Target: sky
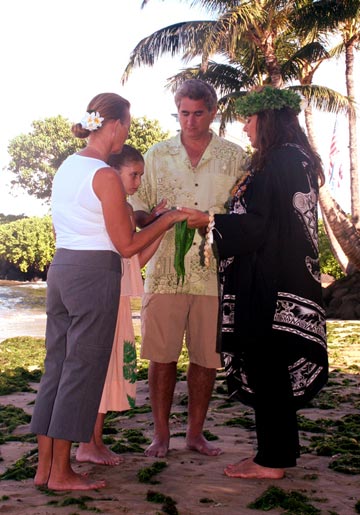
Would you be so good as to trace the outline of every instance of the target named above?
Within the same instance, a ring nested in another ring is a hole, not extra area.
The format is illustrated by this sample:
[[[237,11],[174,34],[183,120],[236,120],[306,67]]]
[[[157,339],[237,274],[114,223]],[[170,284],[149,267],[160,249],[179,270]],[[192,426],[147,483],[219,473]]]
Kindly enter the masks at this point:
[[[141,39],[159,29],[177,22],[200,19],[209,19],[209,14],[199,8],[192,7],[184,0],[150,0],[145,8],[141,10],[141,0],[44,0],[0,0],[0,18],[3,26],[0,32],[1,64],[1,76],[0,91],[3,100],[1,110],[2,127],[0,131],[0,213],[40,216],[49,210],[42,202],[26,195],[20,190],[9,190],[11,176],[6,170],[9,159],[7,147],[11,139],[23,133],[29,133],[33,121],[61,114],[72,122],[78,122],[84,114],[87,104],[96,94],[107,91],[119,93],[130,101],[132,115],[138,117],[143,116],[159,120],[163,129],[175,133],[176,123],[172,114],[176,112],[172,93],[165,89],[166,79],[186,66],[179,59],[168,56],[161,57],[154,67],[136,68],[125,85],[121,86],[121,76],[128,62],[131,51]],[[320,68],[318,81],[344,93],[343,64],[339,62],[330,68],[325,66]],[[333,115],[325,115],[317,120],[323,159],[325,167],[335,119]],[[339,133],[342,138],[347,129],[344,118],[338,122]],[[340,143],[345,149],[346,141]]]

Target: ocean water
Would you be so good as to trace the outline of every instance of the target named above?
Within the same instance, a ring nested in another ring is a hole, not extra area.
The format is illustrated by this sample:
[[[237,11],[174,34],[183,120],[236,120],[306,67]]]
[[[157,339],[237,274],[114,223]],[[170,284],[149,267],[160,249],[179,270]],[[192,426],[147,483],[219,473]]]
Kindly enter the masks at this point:
[[[0,342],[11,337],[22,336],[45,337],[46,316],[45,309],[46,282],[23,283],[8,281],[0,281]]]

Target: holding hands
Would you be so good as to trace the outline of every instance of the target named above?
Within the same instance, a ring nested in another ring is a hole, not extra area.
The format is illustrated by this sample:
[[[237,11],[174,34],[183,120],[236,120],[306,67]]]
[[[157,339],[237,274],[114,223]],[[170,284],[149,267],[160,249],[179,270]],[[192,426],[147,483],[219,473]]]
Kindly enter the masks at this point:
[[[169,208],[166,206],[167,202],[167,199],[162,199],[157,205],[153,207],[150,213],[143,211],[135,211],[134,213],[137,227],[145,227],[161,219],[163,223],[168,221],[167,229],[171,228],[176,222],[180,222],[187,219],[188,215],[186,212],[178,208]]]
[[[198,228],[196,229],[205,228],[209,224],[210,218],[210,214],[196,209],[183,207],[178,208],[178,210],[185,215],[187,220],[187,224],[189,228]]]

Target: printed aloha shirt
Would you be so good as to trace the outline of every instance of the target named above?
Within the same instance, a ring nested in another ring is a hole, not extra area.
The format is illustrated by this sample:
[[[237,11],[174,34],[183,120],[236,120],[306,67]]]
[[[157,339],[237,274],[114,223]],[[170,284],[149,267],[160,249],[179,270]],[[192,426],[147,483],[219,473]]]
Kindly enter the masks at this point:
[[[135,210],[143,210],[149,212],[162,199],[167,199],[167,207],[185,206],[216,213],[225,213],[225,204],[230,195],[230,191],[236,181],[244,172],[246,154],[241,147],[212,133],[212,138],[196,168],[192,166],[179,134],[172,138],[154,145],[145,155],[145,171],[139,191],[129,200]],[[179,293],[218,296],[217,266],[215,258],[212,256],[210,267],[205,267],[203,250],[204,240],[196,231],[192,246],[185,258],[185,280],[179,282],[174,268],[175,240],[174,229],[170,229],[165,235],[157,251],[147,265],[145,285],[145,293]]]

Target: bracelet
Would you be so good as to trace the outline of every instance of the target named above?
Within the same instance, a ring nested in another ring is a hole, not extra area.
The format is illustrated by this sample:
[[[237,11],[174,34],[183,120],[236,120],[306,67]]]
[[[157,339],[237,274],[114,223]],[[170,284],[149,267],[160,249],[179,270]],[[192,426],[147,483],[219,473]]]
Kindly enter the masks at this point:
[[[204,251],[204,256],[205,266],[208,267],[210,266],[211,251],[211,247],[213,243],[213,231],[215,227],[214,213],[210,212],[209,213],[209,221],[206,230],[205,240]]]

